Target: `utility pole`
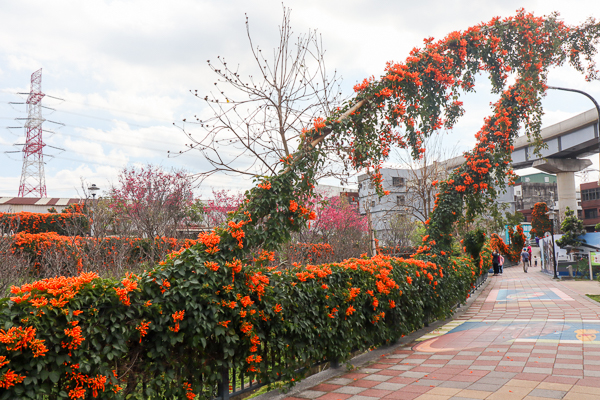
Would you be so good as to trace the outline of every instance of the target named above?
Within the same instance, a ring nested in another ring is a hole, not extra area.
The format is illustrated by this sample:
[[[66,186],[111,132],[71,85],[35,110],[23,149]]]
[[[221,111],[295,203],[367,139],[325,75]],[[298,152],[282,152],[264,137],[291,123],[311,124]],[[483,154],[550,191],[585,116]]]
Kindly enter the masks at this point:
[[[367,215],[368,222],[369,240],[369,249],[371,253],[371,257],[375,256],[377,254],[377,250],[376,245],[374,233],[372,222],[372,218],[371,214],[370,207],[368,204],[367,207],[365,207]]]

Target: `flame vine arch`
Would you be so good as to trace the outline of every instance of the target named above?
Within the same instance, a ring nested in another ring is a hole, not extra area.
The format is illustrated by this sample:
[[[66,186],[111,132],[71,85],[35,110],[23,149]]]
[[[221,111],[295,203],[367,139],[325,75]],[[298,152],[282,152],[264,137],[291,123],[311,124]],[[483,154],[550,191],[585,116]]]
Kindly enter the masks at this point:
[[[521,126],[538,147],[542,144],[539,133],[543,111],[541,101],[547,88],[546,83],[549,70],[567,63],[586,75],[586,81],[597,80],[599,76],[594,60],[600,35],[600,25],[592,17],[579,26],[568,26],[558,19],[558,13],[545,17],[537,17],[520,9],[515,16],[503,19],[496,18],[463,31],[453,32],[441,40],[425,39],[423,48],[414,48],[404,63],[388,63],[381,79],[370,78],[355,86],[356,96],[336,115],[325,121],[317,121],[302,151],[321,141],[337,147],[350,146],[350,158],[354,167],[367,169],[382,195],[380,167],[393,145],[410,149],[414,158],[419,158],[424,151],[423,140],[441,128],[452,128],[464,111],[460,94],[474,91],[475,77],[482,72],[487,73],[494,92],[500,97],[493,106],[493,111],[476,135],[477,143],[474,149],[465,154],[466,162],[454,171],[448,179],[438,183],[439,192],[431,218],[427,222],[427,230],[423,246],[418,249],[424,258],[445,256],[453,242],[450,232],[454,223],[466,212],[467,219],[483,210],[488,201],[496,197],[498,184],[513,176],[511,165],[512,144]],[[512,74],[515,83],[508,85],[507,80]]]

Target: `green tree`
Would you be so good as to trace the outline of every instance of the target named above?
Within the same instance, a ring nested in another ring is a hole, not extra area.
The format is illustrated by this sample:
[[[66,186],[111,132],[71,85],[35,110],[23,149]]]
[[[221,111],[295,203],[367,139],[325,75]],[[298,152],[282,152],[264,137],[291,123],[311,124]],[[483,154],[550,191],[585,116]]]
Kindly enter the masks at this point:
[[[579,246],[583,243],[585,243],[585,239],[578,238],[586,233],[586,231],[582,221],[578,219],[573,210],[567,207],[565,213],[565,218],[561,225],[561,229],[563,232],[563,236],[559,240],[555,240],[557,245],[562,248],[570,245],[571,246],[575,247]]]
[[[531,236],[537,236],[542,237],[545,233],[551,231],[551,222],[547,214],[548,210],[547,204],[543,202],[539,202],[534,205],[532,213],[532,223],[531,221],[532,228],[530,232]]]

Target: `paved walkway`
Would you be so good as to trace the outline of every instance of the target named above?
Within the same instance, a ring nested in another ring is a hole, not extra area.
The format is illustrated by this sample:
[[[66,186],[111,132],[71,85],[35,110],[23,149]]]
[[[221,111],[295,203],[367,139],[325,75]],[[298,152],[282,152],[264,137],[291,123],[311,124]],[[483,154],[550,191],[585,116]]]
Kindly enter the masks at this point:
[[[287,400],[373,400],[384,399],[403,400],[490,399],[513,400],[568,399],[577,400],[600,399],[600,305],[539,271],[530,269],[527,275],[518,267],[505,269],[503,276],[489,277],[491,281],[466,312],[453,321],[405,346],[392,348],[378,360],[355,371],[346,373],[295,394]]]

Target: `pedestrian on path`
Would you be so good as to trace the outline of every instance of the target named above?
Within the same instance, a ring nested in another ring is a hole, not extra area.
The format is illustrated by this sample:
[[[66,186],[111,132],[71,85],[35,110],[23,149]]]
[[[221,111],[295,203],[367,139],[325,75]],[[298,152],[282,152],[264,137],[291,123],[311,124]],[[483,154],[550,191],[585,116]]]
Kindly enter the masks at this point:
[[[504,257],[501,255],[499,255],[499,273],[502,274],[503,272]]]
[[[521,256],[523,264],[523,269],[526,274],[529,266],[529,259],[530,261],[529,255],[530,257],[528,250],[527,252],[527,248],[523,248],[522,251]]]
[[[493,258],[492,260],[493,264],[493,276],[497,276],[499,273],[499,266],[500,256],[498,252],[496,251],[495,250],[492,254]]]

